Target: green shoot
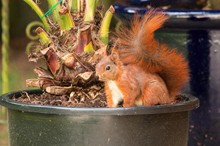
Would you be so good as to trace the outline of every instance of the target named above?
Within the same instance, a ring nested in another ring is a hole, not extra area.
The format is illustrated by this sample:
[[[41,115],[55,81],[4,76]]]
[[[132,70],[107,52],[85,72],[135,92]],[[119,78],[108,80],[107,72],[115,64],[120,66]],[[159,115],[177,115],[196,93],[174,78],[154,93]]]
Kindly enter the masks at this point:
[[[96,8],[98,1],[99,0],[86,0],[86,5],[85,12],[84,21],[86,22],[90,22],[94,20],[94,17]]]
[[[92,41],[90,41],[84,48],[84,52],[89,53],[91,53],[95,51],[93,47]]]
[[[77,0],[77,12],[80,13],[81,11],[81,5],[80,7],[81,3],[81,0]]]
[[[40,39],[40,41],[42,44],[47,46],[52,42],[47,33],[40,27],[38,27],[35,32],[36,32]]]
[[[25,52],[28,56],[31,52],[32,47],[37,43],[34,41],[29,42],[26,46],[26,48]]]
[[[59,13],[60,7],[60,5],[58,4],[53,10],[52,14],[53,18],[55,21],[55,22],[59,23],[60,19]],[[47,0],[49,5],[49,8],[51,8],[55,5],[57,4],[57,0]]]
[[[78,0],[70,0],[71,12],[73,12],[77,11],[78,5]]]
[[[75,25],[72,19],[72,16],[71,16],[68,8],[64,8],[59,11],[60,19],[60,24],[61,30],[68,30],[74,27]]]
[[[84,10],[84,4],[85,0],[80,0],[80,12],[83,12]]]
[[[32,28],[36,26],[42,26],[43,28],[43,24],[41,22],[37,21],[32,21],[34,22],[30,22],[27,26],[25,31],[28,38],[32,40],[36,40],[40,37],[37,35],[36,36],[31,33],[32,32]]]
[[[50,30],[50,26],[46,18],[46,16],[45,18],[43,13],[36,3],[32,0],[24,0],[37,14],[41,19],[43,23],[46,30],[49,31]]]
[[[109,40],[109,30],[111,22],[112,17],[114,12],[115,11],[113,6],[110,6],[110,7],[105,14],[105,15],[102,22],[100,30],[99,34],[100,32],[100,40],[106,45],[108,44]]]
[[[76,49],[76,52],[80,53],[84,51],[84,52],[89,53],[93,52],[95,51],[93,45],[92,40],[91,29],[91,25],[89,25],[87,24],[84,28],[79,30],[78,41],[78,45]]]

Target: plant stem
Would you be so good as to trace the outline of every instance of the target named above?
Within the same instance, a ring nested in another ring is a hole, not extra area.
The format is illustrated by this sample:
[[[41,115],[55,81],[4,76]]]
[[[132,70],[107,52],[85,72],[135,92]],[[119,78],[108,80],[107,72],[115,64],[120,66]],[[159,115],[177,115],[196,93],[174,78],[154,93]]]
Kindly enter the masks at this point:
[[[84,10],[84,4],[85,0],[80,0],[80,11],[83,12]]]
[[[52,15],[54,20],[58,23],[59,23],[60,19],[59,13],[60,7],[59,3],[53,10]],[[47,0],[49,5],[49,8],[51,8],[59,1],[55,0]]]
[[[96,8],[98,1],[99,0],[86,0],[86,5],[84,19],[85,22],[90,22],[94,20],[94,17]]]
[[[31,40],[36,40],[40,37],[37,35],[32,35],[31,31],[32,33],[32,28],[36,26],[42,26],[43,28],[43,24],[41,22],[37,21],[32,21],[34,22],[30,22],[27,26],[25,32],[26,32],[26,36]]]
[[[91,53],[95,51],[93,45],[92,41],[90,41],[84,48],[84,52],[89,53]]]
[[[103,9],[101,13],[104,15],[111,5],[113,5],[116,0],[101,0],[101,2],[100,0],[98,4],[103,6]]]
[[[60,19],[60,24],[61,30],[68,30],[74,27],[74,23],[72,19],[72,16],[71,16],[68,8],[64,8],[59,11]]]
[[[78,5],[78,0],[71,0],[71,12],[73,12],[77,11]]]
[[[52,42],[47,33],[40,27],[38,27],[35,32],[36,32],[39,37],[42,44],[47,46]]]
[[[80,13],[81,11],[81,5],[80,7],[81,3],[81,0],[77,0],[77,12]]]
[[[109,30],[111,22],[112,17],[115,10],[113,6],[110,6],[110,7],[105,14],[105,15],[102,22],[100,30],[99,34],[100,32],[100,40],[106,45],[108,44],[109,40]]]
[[[50,26],[48,22],[47,21],[46,16],[45,18],[43,13],[36,3],[32,0],[24,0],[36,13],[41,19],[43,23],[46,30],[49,31],[50,31]]]
[[[91,25],[87,24],[83,29],[79,29],[79,30],[78,34],[79,33],[78,37],[77,41],[78,39],[78,44],[76,50],[77,53],[80,53],[84,51],[84,52],[89,53],[93,52],[95,51],[93,47],[92,39],[91,30]]]
[[[37,43],[34,41],[29,42],[26,46],[26,50],[25,51],[28,56],[31,52],[32,47]]]
[[[9,9],[8,5],[9,1],[8,0],[4,0],[3,2],[2,0],[2,23],[1,21],[2,29],[2,93],[5,93],[9,91],[9,63],[8,59],[9,53]]]

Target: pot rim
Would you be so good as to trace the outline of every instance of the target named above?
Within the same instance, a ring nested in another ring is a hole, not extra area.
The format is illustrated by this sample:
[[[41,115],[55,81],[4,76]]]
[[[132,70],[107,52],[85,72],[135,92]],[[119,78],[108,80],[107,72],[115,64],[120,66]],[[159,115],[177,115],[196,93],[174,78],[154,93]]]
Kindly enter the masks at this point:
[[[126,115],[139,115],[158,114],[180,112],[182,112],[189,111],[199,107],[199,101],[196,97],[189,95],[184,95],[186,94],[183,95],[190,99],[187,101],[181,102],[174,104],[161,105],[151,106],[131,107],[127,108],[103,108],[73,107],[56,106],[42,105],[38,105],[26,103],[19,102],[9,99],[11,97],[15,95],[17,98],[22,92],[26,92],[30,94],[35,93],[42,93],[42,90],[36,89],[32,90],[23,90],[11,92],[5,94],[1,96],[0,97],[0,105],[7,107],[9,109],[16,110],[24,112],[36,113],[47,114],[68,115],[119,115],[117,116]]]
[[[170,19],[166,22],[165,23],[163,28],[180,29],[219,29],[220,27],[219,23],[220,21],[220,10],[184,10],[173,9],[169,10],[163,10],[163,14],[164,13],[170,17]],[[133,6],[128,6],[121,4],[116,4],[118,3],[114,4],[115,12],[116,16],[123,20],[125,20],[130,22],[130,18],[135,14],[137,13],[141,15],[145,14],[149,9],[148,8]]]

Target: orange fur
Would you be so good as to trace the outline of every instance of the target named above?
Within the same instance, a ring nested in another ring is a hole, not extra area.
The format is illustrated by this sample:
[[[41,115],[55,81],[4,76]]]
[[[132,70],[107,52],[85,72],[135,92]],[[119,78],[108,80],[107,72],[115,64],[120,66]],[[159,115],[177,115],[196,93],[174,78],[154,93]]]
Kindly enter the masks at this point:
[[[101,80],[105,81],[105,88],[107,99],[108,108],[109,107],[117,107],[118,103],[122,100],[117,100],[120,95],[120,91],[123,96],[123,106],[125,107],[129,107],[137,105],[147,105],[164,104],[173,102],[173,99],[169,97],[168,91],[166,86],[162,78],[158,75],[153,73],[149,73],[143,70],[143,69],[136,65],[132,65],[132,64],[124,66],[120,60],[118,59],[111,59],[112,54],[111,56],[107,56],[104,58],[97,64],[96,69],[96,73],[99,77]],[[110,66],[111,70],[107,71],[105,70],[106,66]],[[115,84],[108,84],[108,82],[114,82]],[[116,88],[109,86],[113,86],[115,85]],[[119,92],[117,90],[118,88]],[[116,100],[116,102],[113,101]]]
[[[186,61],[183,56],[173,49],[168,48],[166,45],[159,42],[154,38],[154,32],[161,27],[168,18],[164,13],[160,12],[156,12],[155,10],[150,10],[141,20],[136,16],[133,21],[130,29],[125,29],[120,32],[117,36],[118,44],[117,50],[120,56],[121,61],[125,64],[137,64],[146,71],[159,74],[165,82],[169,91],[170,96],[173,97],[177,95],[182,87],[188,79],[189,73],[188,65]]]
[[[158,13],[152,9],[141,20],[136,16],[132,23],[131,29],[125,29],[118,34],[117,43],[113,49],[111,55],[103,58],[96,66],[96,73],[101,80],[105,81],[105,88],[107,99],[108,107],[116,107],[120,100],[124,100],[123,106],[128,107],[136,105],[146,105],[165,104],[173,102],[174,98],[180,91],[180,90],[188,78],[188,68],[187,63],[182,55],[178,53],[173,49],[169,49],[165,44],[160,44],[154,37],[154,32],[161,27],[168,17],[162,13]]]

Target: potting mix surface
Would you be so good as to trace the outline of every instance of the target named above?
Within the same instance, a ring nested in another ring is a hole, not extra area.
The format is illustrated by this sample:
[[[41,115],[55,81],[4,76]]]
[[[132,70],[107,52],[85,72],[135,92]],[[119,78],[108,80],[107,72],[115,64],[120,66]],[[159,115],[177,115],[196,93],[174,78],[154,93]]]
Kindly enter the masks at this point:
[[[28,94],[27,92],[23,92],[20,97],[12,97],[13,100],[20,102],[28,103],[32,104],[47,105],[58,106],[77,107],[106,107],[107,105],[106,99],[104,91],[104,88],[99,86],[92,86],[94,87],[86,88],[82,88],[78,87],[75,91],[69,94],[59,95],[55,95],[44,92],[41,94]]]
[[[94,92],[89,91],[86,89],[81,89],[77,91],[73,92],[69,95],[55,95],[44,92],[41,94],[28,94],[27,92],[23,92],[20,97],[16,97],[14,96],[13,95],[12,100],[19,102],[34,104],[45,105],[57,106],[76,107],[94,107],[98,108],[103,107],[107,107],[107,103],[105,93],[103,88],[99,88],[101,89],[97,89],[96,88],[97,92],[92,91]],[[180,102],[188,101],[189,100],[187,96],[181,95],[176,96],[176,97],[174,102],[169,104],[174,104]],[[121,107],[122,107],[123,102],[118,106]]]

